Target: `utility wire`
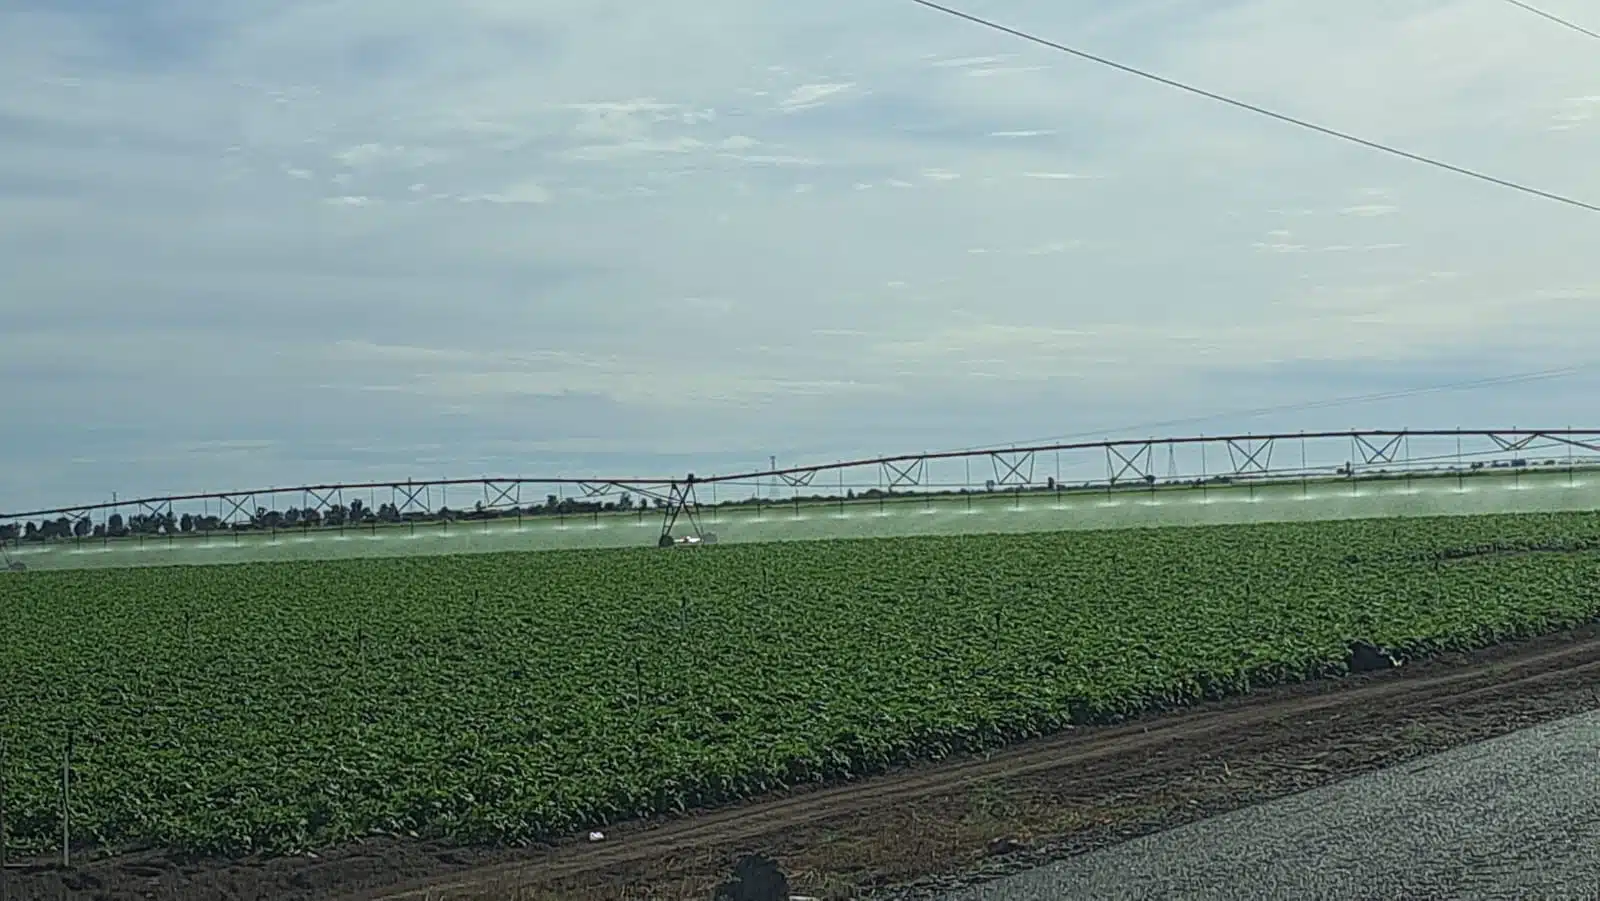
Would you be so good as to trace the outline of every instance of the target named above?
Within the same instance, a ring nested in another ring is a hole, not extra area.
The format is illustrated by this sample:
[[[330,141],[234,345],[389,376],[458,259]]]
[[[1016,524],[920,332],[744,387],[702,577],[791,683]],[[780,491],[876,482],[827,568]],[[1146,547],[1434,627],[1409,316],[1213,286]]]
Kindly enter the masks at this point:
[[[1533,6],[1520,0],[1505,0],[1505,2],[1556,23],[1571,30],[1595,39],[1600,39],[1600,34],[1573,22]]]
[[[1600,206],[1560,194],[1550,192],[1363,138],[1209,91],[1058,43],[1042,37],[927,0],[910,0],[924,7],[996,31],[1173,88],[1345,141],[1506,188],[1594,212],[1600,212]]]

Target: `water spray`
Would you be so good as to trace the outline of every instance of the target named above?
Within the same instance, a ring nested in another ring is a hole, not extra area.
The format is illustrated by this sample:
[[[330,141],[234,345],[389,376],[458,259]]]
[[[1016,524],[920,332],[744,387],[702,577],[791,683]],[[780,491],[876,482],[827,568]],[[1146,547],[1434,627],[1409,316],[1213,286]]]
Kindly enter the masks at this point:
[[[23,562],[15,559],[11,556],[7,547],[7,541],[0,538],[0,563],[3,563],[6,571],[11,572],[25,572],[27,568]]]

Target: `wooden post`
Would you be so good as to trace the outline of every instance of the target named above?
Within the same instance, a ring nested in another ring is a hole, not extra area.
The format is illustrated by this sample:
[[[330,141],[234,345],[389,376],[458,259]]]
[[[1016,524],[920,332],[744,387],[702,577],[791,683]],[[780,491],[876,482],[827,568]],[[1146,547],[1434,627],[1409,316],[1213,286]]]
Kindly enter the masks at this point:
[[[61,789],[62,839],[62,861],[64,867],[70,867],[70,801],[71,767],[73,744],[73,734],[72,727],[69,728],[63,761]]]
[[[6,787],[7,755],[4,740],[0,738],[0,901],[10,901],[9,877],[7,871],[7,844],[8,840],[6,818]]]
[[[7,864],[7,856],[6,789],[7,754],[5,742],[0,739],[0,899],[9,891],[5,886],[6,877],[4,872]]]

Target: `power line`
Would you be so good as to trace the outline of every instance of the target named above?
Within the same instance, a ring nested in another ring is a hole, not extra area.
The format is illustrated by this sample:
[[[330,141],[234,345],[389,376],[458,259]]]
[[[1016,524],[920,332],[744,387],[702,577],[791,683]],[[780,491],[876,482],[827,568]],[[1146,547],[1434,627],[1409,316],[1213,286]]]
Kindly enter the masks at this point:
[[[1571,30],[1595,39],[1600,39],[1600,34],[1573,22],[1533,6],[1520,0],[1505,0],[1505,2],[1556,23]]]
[[[1560,194],[1540,189],[1366,139],[1190,85],[1058,43],[1042,37],[927,0],[910,0],[922,6],[968,22],[1173,88],[1345,141],[1506,188],[1594,212],[1600,212],[1600,206]]]

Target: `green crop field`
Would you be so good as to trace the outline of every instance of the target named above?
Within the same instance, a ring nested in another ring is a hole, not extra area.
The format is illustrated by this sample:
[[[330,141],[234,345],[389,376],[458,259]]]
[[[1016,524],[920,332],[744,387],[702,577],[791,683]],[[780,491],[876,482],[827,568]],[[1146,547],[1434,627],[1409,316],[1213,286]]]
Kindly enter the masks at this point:
[[[310,848],[380,831],[475,841],[537,838],[623,817],[675,809],[1051,731],[1066,724],[1338,668],[1355,638],[1414,651],[1474,645],[1588,619],[1600,609],[1600,513],[1557,513],[729,545],[687,550],[595,550],[0,574],[0,726],[12,851],[44,851],[60,839],[59,788],[63,746],[73,733],[72,823],[76,839],[101,846],[157,845],[216,852]]]

